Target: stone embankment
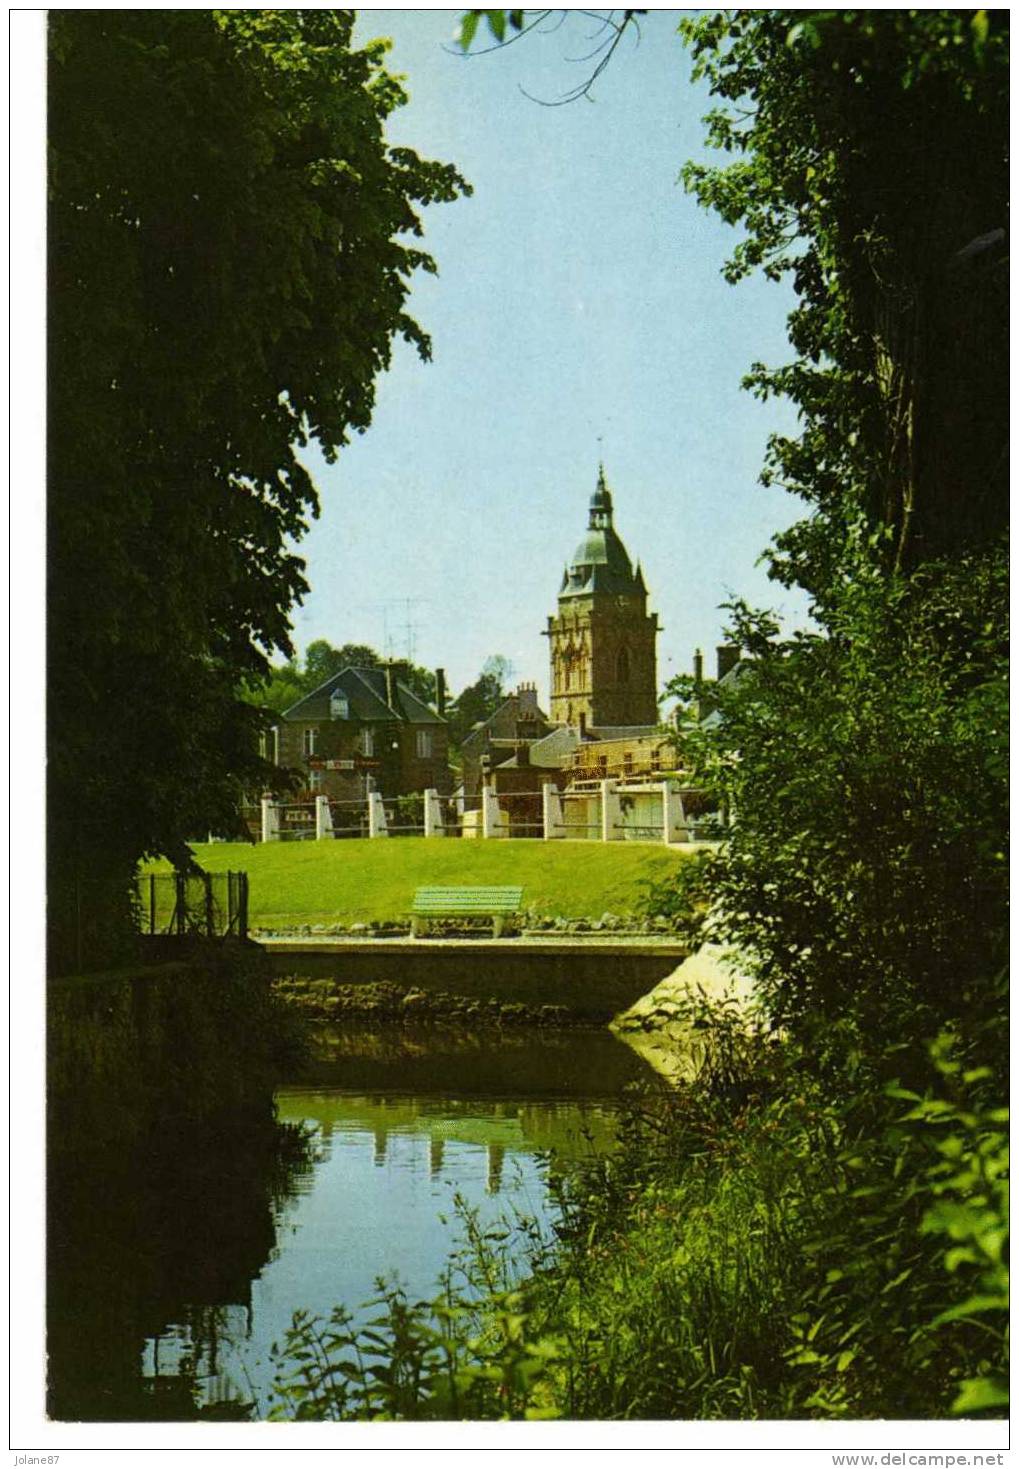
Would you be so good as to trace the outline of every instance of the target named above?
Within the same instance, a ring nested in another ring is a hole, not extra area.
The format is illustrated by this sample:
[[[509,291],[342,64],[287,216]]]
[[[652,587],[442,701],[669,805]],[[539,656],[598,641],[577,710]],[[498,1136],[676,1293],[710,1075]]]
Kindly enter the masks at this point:
[[[578,1019],[566,1006],[553,1004],[530,1004],[403,986],[392,983],[346,984],[327,978],[304,978],[289,976],[274,981],[275,994],[310,1020],[340,1023],[345,1021],[378,1022],[386,1025],[459,1024],[468,1027],[565,1027],[578,1025]]]
[[[696,1075],[702,1057],[696,1034],[691,1023],[692,1012],[705,1003],[730,1005],[738,1013],[748,1016],[754,1000],[754,983],[740,966],[739,956],[722,946],[708,943],[688,957],[635,1003],[613,1018],[609,1027],[662,1076],[669,1080],[690,1080]]]

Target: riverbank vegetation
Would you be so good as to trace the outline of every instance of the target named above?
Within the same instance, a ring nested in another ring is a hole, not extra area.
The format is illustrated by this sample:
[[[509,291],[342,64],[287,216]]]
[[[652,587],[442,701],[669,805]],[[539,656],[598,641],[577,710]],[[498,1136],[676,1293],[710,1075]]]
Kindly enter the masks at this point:
[[[254,928],[274,928],[319,925],[349,928],[352,924],[406,923],[418,886],[522,885],[523,907],[532,915],[599,920],[605,915],[644,915],[645,884],[667,881],[690,857],[680,850],[639,843],[442,840],[402,836],[385,840],[263,843],[254,846],[225,843],[194,844],[195,859],[210,873],[244,867],[250,878],[249,921]]]

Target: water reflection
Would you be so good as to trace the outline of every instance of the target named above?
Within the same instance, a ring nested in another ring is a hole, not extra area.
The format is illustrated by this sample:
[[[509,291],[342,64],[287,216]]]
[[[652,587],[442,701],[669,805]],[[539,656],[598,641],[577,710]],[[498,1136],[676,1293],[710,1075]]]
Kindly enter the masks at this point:
[[[281,1340],[296,1308],[326,1315],[340,1301],[354,1309],[373,1296],[377,1277],[397,1274],[413,1298],[430,1298],[457,1236],[455,1195],[479,1210],[483,1223],[518,1214],[550,1226],[549,1173],[613,1146],[619,1097],[627,1084],[646,1074],[639,1060],[607,1032],[447,1034],[323,1032],[316,1060],[278,1092],[276,1131],[256,1146],[235,1136],[180,1140],[129,1160],[95,1156],[83,1169],[69,1153],[58,1166],[50,1241],[51,1416],[64,1419],[225,1417],[268,1412],[273,1371],[271,1344]],[[301,1132],[313,1141],[299,1153],[292,1142]]]
[[[278,1211],[312,1167],[307,1147],[291,1128],[264,1117],[220,1133],[154,1132],[132,1150],[104,1147],[96,1137],[64,1139],[50,1149],[48,1188],[48,1413],[57,1420],[168,1420],[193,1418],[207,1404],[207,1416],[218,1416],[198,1379],[202,1364],[218,1359],[223,1331],[246,1330],[251,1310],[251,1285],[275,1249]],[[141,1365],[152,1344],[170,1336],[188,1343],[188,1351],[174,1352],[175,1369],[145,1372]]]

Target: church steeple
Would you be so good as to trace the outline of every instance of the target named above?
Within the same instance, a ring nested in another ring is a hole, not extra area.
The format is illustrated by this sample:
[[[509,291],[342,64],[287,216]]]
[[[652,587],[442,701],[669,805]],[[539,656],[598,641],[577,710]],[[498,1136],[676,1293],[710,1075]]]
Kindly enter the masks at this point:
[[[603,464],[599,461],[599,471],[596,489],[590,501],[589,524],[589,529],[612,528],[612,499],[606,483]]]
[[[655,653],[657,618],[646,611],[647,591],[640,568],[633,569],[628,553],[613,525],[613,502],[600,461],[596,488],[590,500],[587,532],[570,561],[559,594],[557,615],[549,619],[551,666],[551,712],[554,720],[577,727],[583,719],[588,726],[653,725],[657,720]]]

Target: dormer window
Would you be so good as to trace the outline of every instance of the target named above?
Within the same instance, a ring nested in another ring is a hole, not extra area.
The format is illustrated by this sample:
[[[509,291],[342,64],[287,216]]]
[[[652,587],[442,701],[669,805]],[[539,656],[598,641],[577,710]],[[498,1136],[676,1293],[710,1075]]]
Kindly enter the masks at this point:
[[[330,717],[335,720],[347,720],[350,716],[349,700],[346,694],[341,690],[334,690],[330,697]]]

